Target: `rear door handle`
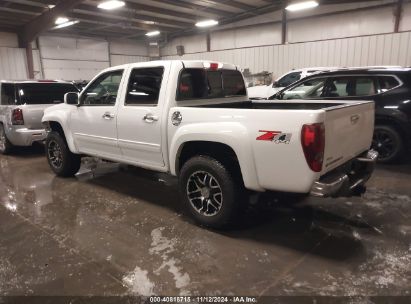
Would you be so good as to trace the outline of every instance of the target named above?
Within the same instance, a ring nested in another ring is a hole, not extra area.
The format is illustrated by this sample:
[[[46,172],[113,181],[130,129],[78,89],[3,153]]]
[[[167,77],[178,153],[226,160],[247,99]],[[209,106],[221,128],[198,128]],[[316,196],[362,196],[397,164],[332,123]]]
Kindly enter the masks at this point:
[[[152,114],[146,114],[143,118],[144,121],[150,123],[154,122],[159,120],[158,116],[156,116]]]
[[[107,112],[105,112],[102,117],[103,118],[107,120],[110,120],[114,118],[115,116],[114,114]]]

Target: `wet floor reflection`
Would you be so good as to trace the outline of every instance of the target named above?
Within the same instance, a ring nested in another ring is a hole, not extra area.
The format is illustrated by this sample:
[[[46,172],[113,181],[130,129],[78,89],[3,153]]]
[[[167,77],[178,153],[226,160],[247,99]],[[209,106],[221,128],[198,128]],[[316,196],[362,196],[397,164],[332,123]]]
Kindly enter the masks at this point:
[[[239,224],[224,231],[212,231],[197,227],[187,215],[179,199],[175,179],[165,175],[91,158],[85,158],[80,171],[75,178],[61,179],[51,174],[41,148],[37,150],[26,150],[17,155],[0,157],[0,218],[3,234],[0,240],[0,279],[23,280],[33,276],[33,270],[44,274],[39,283],[7,285],[0,283],[0,290],[20,294],[32,289],[34,293],[46,293],[55,282],[65,283],[55,288],[55,292],[81,294],[205,294],[223,294],[247,291],[249,295],[270,294],[344,294],[348,290],[378,294],[402,294],[409,289],[411,230],[411,193],[406,191],[410,170],[394,172],[381,166],[371,182],[369,190],[363,198],[318,199],[288,194],[265,194],[253,197]],[[388,180],[392,182],[391,191],[384,189]],[[79,285],[92,280],[92,287]],[[1,267],[12,270],[1,273]],[[23,257],[16,259],[16,252]],[[24,267],[18,267],[19,260]],[[368,274],[369,282],[364,281]]]

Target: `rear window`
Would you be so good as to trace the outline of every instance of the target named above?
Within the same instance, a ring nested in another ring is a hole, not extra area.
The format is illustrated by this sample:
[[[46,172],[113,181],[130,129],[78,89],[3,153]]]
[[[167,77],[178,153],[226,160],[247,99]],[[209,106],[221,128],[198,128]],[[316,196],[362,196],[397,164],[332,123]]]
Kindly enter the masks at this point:
[[[64,102],[64,97],[65,93],[72,92],[78,92],[75,86],[70,84],[46,83],[25,83],[17,85],[17,92],[20,104],[58,104]]]
[[[15,103],[15,92],[14,85],[9,83],[3,83],[1,86],[1,104],[4,105],[14,105]]]
[[[392,76],[379,76],[379,93],[383,93],[388,91],[400,85],[399,81],[394,77]]]
[[[180,76],[177,93],[177,100],[207,99],[220,98],[225,98],[239,96],[246,96],[246,91],[244,82],[241,72],[234,70],[220,70],[214,71],[197,68],[190,68],[188,69],[183,69]]]

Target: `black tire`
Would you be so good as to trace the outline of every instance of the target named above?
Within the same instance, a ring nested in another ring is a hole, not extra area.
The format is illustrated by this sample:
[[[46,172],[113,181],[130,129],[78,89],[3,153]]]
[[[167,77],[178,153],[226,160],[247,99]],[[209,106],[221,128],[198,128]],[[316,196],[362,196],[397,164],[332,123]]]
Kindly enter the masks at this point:
[[[179,186],[182,197],[190,213],[199,224],[211,228],[222,228],[234,223],[240,210],[241,211],[243,187],[236,179],[233,172],[231,172],[220,161],[208,156],[195,156],[187,161],[182,168],[179,177]],[[205,174],[209,174],[208,182]],[[221,200],[218,193],[221,190]],[[221,204],[217,209],[218,205],[219,200]],[[209,190],[204,190],[199,190],[200,188]],[[190,196],[189,192],[192,192]]]
[[[387,125],[375,125],[373,140],[372,144],[372,148],[379,152],[378,163],[393,163],[398,161],[402,158],[404,151],[404,146],[403,141],[400,134],[394,127]]]
[[[73,176],[77,173],[80,168],[81,163],[81,159],[80,155],[75,154],[70,151],[66,142],[65,138],[57,132],[53,131],[48,134],[46,141],[46,148],[45,146],[46,155],[49,165],[52,170],[57,176],[64,177],[69,177]]]
[[[2,123],[0,123],[0,154],[6,155],[10,153],[13,148],[13,146],[9,140],[8,139],[5,132],[4,127]]]

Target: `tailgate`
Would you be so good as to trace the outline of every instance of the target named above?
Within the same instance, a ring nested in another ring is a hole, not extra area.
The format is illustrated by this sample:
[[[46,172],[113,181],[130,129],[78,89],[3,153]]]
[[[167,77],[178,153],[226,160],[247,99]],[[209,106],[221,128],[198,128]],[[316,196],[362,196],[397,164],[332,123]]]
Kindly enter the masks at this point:
[[[45,128],[42,125],[41,121],[44,114],[44,110],[53,105],[26,105],[22,106],[18,106],[23,110],[24,125],[29,129],[41,129]]]
[[[325,145],[323,169],[322,174],[326,173],[354,158],[371,147],[374,125],[374,102],[357,102],[353,103],[348,101],[347,104],[338,107],[327,109],[325,116]]]

